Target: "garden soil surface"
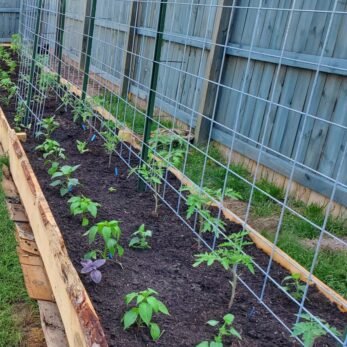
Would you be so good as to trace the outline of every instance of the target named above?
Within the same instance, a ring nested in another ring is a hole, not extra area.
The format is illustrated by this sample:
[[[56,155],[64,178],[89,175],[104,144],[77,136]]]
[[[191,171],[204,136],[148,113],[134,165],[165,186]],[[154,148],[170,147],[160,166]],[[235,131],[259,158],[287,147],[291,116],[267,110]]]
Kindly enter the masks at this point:
[[[135,154],[129,155],[129,144],[119,144],[118,151],[125,161],[118,156],[113,156],[111,169],[108,165],[108,157],[105,153],[100,136],[88,144],[89,152],[82,155],[76,150],[76,140],[88,141],[91,137],[89,130],[83,131],[81,126],[72,122],[71,110],[59,110],[56,119],[61,125],[53,136],[66,150],[68,165],[80,165],[75,177],[80,180],[81,186],[73,191],[74,195],[82,194],[101,204],[97,219],[91,221],[91,225],[98,221],[115,219],[121,221],[122,236],[121,243],[126,252],[120,260],[122,267],[113,260],[108,261],[101,269],[104,278],[99,285],[93,284],[87,276],[80,275],[99,316],[110,345],[123,347],[152,346],[178,347],[195,346],[200,342],[212,338],[216,330],[205,323],[211,319],[221,320],[227,312],[230,289],[230,275],[218,265],[193,267],[194,257],[198,252],[196,240],[189,227],[181,221],[169,207],[162,203],[158,215],[153,214],[154,200],[150,191],[138,192],[136,175],[128,177],[129,169],[125,162],[134,167],[138,162]],[[231,313],[235,314],[235,326],[242,336],[242,340],[226,338],[224,346],[299,346],[289,333],[241,282],[245,283],[258,297],[263,289],[264,275],[257,267],[254,276],[245,268],[239,267],[240,280]],[[36,174],[65,240],[69,255],[78,272],[82,269],[80,262],[86,252],[94,248],[82,234],[87,230],[82,227],[80,218],[71,216],[67,201],[70,197],[61,198],[58,189],[50,187],[50,178],[41,156],[34,148],[41,142],[30,135],[24,146]],[[161,326],[163,334],[157,343],[151,340],[146,327],[137,327],[124,331],[122,327],[122,317],[127,308],[123,298],[129,292],[145,290],[152,287],[159,293],[158,298],[164,302],[170,311],[170,316],[156,315],[153,320]],[[266,305],[290,328],[295,322],[299,307],[294,303],[268,279],[263,299]],[[309,289],[305,306],[315,315],[324,319],[342,332],[347,322],[346,317],[313,287]],[[131,235],[143,222],[153,233],[150,250],[134,250],[127,246]],[[168,183],[164,188],[166,201],[184,217],[185,209],[184,202],[172,188],[180,188],[180,182],[168,173]],[[245,251],[254,257],[255,262],[266,272],[270,258],[251,244]],[[270,274],[279,284],[288,273],[276,263],[272,263]],[[46,115],[52,115],[59,105],[54,98],[46,103]],[[329,338],[323,337],[314,346],[336,346],[336,342]],[[242,230],[238,224],[227,223],[227,234]],[[4,109],[13,125],[14,102]],[[116,166],[119,176],[114,175]],[[114,192],[109,192],[110,187],[115,188]],[[213,240],[206,238],[208,244]]]

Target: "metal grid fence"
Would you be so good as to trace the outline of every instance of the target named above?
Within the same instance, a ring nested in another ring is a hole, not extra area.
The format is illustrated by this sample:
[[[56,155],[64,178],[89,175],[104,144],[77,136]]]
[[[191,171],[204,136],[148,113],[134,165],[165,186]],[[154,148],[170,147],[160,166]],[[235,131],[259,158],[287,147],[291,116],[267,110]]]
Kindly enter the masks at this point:
[[[288,223],[294,220],[303,228],[310,228],[313,242],[308,263],[303,264],[309,272],[307,282],[315,281],[316,269],[325,261],[326,245],[332,242],[336,245],[334,251],[343,261],[336,266],[347,264],[345,225],[337,234],[332,227],[331,210],[335,201],[345,203],[347,183],[347,145],[346,101],[347,81],[346,45],[342,37],[347,24],[347,1],[229,1],[225,0],[183,1],[133,1],[87,0],[78,2],[69,0],[23,0],[20,27],[22,42],[18,106],[25,109],[25,125],[36,133],[45,114],[45,101],[51,91],[60,99],[67,93],[77,100],[76,88],[81,91],[81,98],[93,112],[93,119],[89,121],[94,133],[105,140],[105,128],[117,135],[120,129],[126,129],[141,146],[141,151],[132,143],[123,140],[115,151],[130,168],[134,158],[144,165],[155,165],[150,159],[152,153],[164,163],[165,169],[177,168],[193,189],[213,202],[217,209],[212,229],[216,231],[212,240],[199,232],[199,225],[206,216],[197,210],[193,222],[186,219],[185,207],[188,195],[169,181],[169,170],[164,170],[159,189],[143,181],[191,230],[209,250],[214,251],[218,245],[218,237],[228,240],[230,236],[217,224],[226,210],[236,211],[244,229],[259,229],[256,211],[263,205],[269,206],[274,224],[271,235],[261,231],[274,243],[265,267],[252,260],[261,281],[256,286],[247,282],[239,274],[239,280],[290,333],[294,322],[286,322],[276,311],[276,304],[266,301],[266,290],[270,285],[276,287],[280,295],[286,295],[297,308],[298,316],[292,320],[299,323],[302,313],[310,314],[331,336],[340,345],[347,346],[347,339],[337,335],[307,308],[307,298],[311,287],[307,284],[299,300],[283,288],[283,283],[272,275],[273,261],[278,246],[286,251],[297,261],[301,262],[285,243],[297,240],[301,230],[297,230],[287,241]],[[329,201],[318,221],[305,211],[300,203],[291,196],[292,185],[309,180],[308,186],[322,191]],[[263,166],[271,164],[287,177],[287,183],[280,193],[273,186],[270,190],[258,173]],[[118,131],[108,124],[96,109],[101,106],[113,115]],[[236,163],[241,154],[254,160],[253,170],[249,172]],[[166,134],[171,140],[164,156],[154,135]],[[346,293],[337,286],[340,297],[325,287],[320,287],[338,302]],[[174,205],[165,198],[169,189],[178,195]],[[228,199],[230,189],[239,194],[240,201]],[[177,141],[181,152],[179,164],[173,158],[177,151]],[[210,178],[211,172],[219,172],[220,182]],[[223,154],[218,152],[216,141],[223,144]],[[52,76],[59,83],[49,90]],[[332,278],[331,283],[347,280],[343,278]],[[300,249],[305,251],[308,246],[302,245]]]

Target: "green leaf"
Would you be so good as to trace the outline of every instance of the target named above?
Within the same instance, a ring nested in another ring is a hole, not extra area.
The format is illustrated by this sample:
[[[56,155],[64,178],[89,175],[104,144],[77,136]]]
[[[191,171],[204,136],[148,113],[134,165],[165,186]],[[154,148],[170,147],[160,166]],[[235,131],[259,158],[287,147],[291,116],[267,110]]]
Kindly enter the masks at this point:
[[[156,341],[160,338],[160,329],[158,325],[159,324],[153,323],[151,323],[150,326],[150,333],[153,340]]]
[[[154,312],[157,313],[159,310],[159,302],[156,298],[152,297],[149,297],[148,296],[147,301],[151,306]]]
[[[218,325],[219,323],[219,321],[215,320],[209,320],[207,323],[208,325],[213,326],[213,327]]]
[[[69,189],[65,188],[61,188],[60,190],[60,194],[61,196],[65,196],[67,193],[68,195]]]
[[[139,312],[140,316],[144,323],[148,326],[151,321],[153,312],[152,308],[148,303],[142,302],[139,306]]]
[[[88,226],[89,224],[89,220],[87,218],[83,217],[82,222],[82,226]]]
[[[202,342],[195,346],[198,347],[209,347],[209,342],[208,341],[204,341]]]
[[[50,185],[50,186],[55,187],[59,185],[61,185],[62,181],[60,180],[57,180],[53,181]]]
[[[234,319],[234,315],[230,314],[226,314],[223,318],[225,322],[229,325],[233,323]]]
[[[93,217],[95,218],[97,214],[97,206],[94,204],[89,204],[88,209],[88,210]]]
[[[137,296],[137,293],[135,292],[134,292],[127,294],[125,297],[125,301],[127,305]]]
[[[235,328],[231,327],[229,330],[231,334],[232,335],[240,339],[241,340],[242,338],[240,334],[239,333]]]
[[[159,305],[159,311],[166,315],[169,315],[169,312],[166,306],[160,301],[158,301]]]
[[[123,317],[124,330],[128,328],[136,322],[138,315],[138,314],[135,310],[131,309],[132,310],[127,311]]]
[[[223,343],[219,342],[212,341],[211,343],[210,341],[210,347],[223,347]]]

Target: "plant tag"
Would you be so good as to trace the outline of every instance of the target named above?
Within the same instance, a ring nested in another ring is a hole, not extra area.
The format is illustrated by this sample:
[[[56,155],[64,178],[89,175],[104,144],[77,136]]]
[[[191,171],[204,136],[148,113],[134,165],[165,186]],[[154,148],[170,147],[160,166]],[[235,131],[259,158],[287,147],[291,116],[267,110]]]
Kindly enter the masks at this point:
[[[90,140],[90,142],[91,142],[95,141],[96,137],[96,136],[94,133]]]
[[[83,125],[81,126],[84,131],[87,129],[85,124],[81,124]]]
[[[115,167],[114,172],[114,173],[117,178],[119,174],[118,167]]]

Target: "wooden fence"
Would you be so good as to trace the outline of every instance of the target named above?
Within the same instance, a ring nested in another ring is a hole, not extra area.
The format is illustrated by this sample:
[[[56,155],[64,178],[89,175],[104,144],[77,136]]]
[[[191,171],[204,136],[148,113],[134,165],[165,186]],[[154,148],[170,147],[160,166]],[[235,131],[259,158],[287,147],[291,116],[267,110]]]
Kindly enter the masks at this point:
[[[18,32],[19,17],[20,7],[20,0],[0,0],[0,42],[9,42],[12,35]]]
[[[347,141],[347,59],[347,0],[297,0],[292,10],[293,0],[264,0],[260,6],[260,1],[246,0],[168,1],[164,40],[157,92],[156,106],[196,129],[197,136],[206,136],[201,129],[201,113],[213,119],[212,139],[228,147],[232,143],[237,152],[287,177],[291,174],[294,158],[297,162],[293,175],[294,181],[327,197],[336,189],[334,200],[347,207],[347,159],[345,157],[341,174],[337,177]],[[92,69],[118,86],[121,92],[124,85],[129,86],[130,92],[143,100],[147,99],[153,62],[155,40],[160,2],[98,0],[92,51]],[[78,61],[81,52],[86,1],[67,0],[64,54]]]

